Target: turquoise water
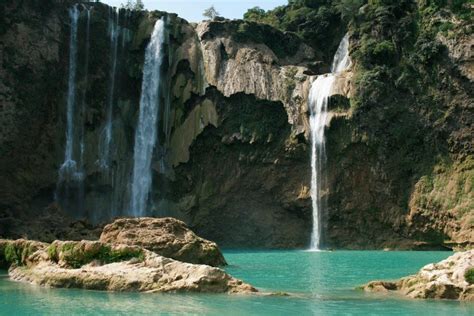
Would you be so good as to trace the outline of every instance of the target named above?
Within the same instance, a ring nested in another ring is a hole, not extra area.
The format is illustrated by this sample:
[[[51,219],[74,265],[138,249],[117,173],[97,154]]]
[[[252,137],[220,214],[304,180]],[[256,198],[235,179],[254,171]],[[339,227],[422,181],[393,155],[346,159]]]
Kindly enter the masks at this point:
[[[280,251],[228,251],[224,253],[230,265],[227,269],[230,273],[252,284],[262,290],[291,292],[290,297],[268,296],[212,295],[112,293],[79,290],[47,289],[9,281],[4,274],[0,279],[0,315],[94,315],[195,314],[218,315],[431,315],[474,315],[474,304],[442,301],[420,301],[380,294],[368,294],[353,288],[373,279],[391,279],[401,277],[415,272],[425,264],[441,260],[449,256],[450,252],[378,252],[346,251],[324,252]]]

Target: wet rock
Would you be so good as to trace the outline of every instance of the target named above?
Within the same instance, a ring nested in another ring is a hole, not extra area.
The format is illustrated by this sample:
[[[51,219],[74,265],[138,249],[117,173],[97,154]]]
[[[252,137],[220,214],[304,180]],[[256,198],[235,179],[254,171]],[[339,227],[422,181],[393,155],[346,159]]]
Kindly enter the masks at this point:
[[[100,242],[119,244],[136,245],[144,248],[163,256],[186,262],[198,264],[205,264],[213,266],[219,266],[226,265],[226,262],[216,243],[201,238],[188,228],[185,223],[173,218],[124,218],[115,220],[113,223],[105,226],[100,238]]]

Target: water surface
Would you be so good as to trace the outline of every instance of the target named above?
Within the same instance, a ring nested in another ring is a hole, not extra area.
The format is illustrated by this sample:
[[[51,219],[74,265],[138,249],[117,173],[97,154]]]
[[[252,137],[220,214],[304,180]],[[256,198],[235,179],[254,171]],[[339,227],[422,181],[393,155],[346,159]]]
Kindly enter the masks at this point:
[[[111,293],[79,290],[47,289],[10,281],[6,277],[4,272],[0,280],[0,315],[132,315],[157,314],[167,315],[178,314],[234,315],[431,315],[474,315],[474,304],[457,302],[412,300],[390,295],[370,294],[353,289],[357,286],[374,279],[392,279],[414,273],[425,264],[441,260],[453,253],[446,252],[378,252],[346,251],[324,252],[282,251],[226,251],[225,256],[230,265],[227,269],[230,273],[252,284],[262,290],[288,292],[292,295],[288,297],[274,296],[267,297],[234,295]]]

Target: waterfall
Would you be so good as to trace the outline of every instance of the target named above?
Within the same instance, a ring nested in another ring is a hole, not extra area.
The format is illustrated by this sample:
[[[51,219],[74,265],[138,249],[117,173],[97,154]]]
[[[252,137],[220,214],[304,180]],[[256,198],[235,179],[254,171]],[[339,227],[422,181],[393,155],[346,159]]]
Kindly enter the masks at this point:
[[[81,102],[81,115],[80,138],[80,148],[79,169],[83,179],[85,175],[84,164],[84,156],[85,146],[84,139],[85,135],[84,125],[85,127],[86,104],[87,90],[88,86],[89,64],[90,37],[90,13],[91,15],[90,9],[86,8],[86,38],[84,65],[84,86],[82,91]]]
[[[161,76],[160,70],[164,55],[162,47],[165,40],[165,23],[163,18],[156,22],[152,33],[150,42],[146,48],[143,72],[142,86],[140,102],[139,117],[135,136],[134,159],[131,202],[131,215],[137,216],[141,216],[145,215],[146,207],[149,194],[151,190],[152,178],[151,162],[155,145],[157,138],[159,107],[159,92]]]
[[[118,44],[119,40],[120,30],[119,22],[120,12],[118,9],[115,13],[111,10],[109,13],[109,36],[111,53],[110,58],[110,67],[108,91],[107,106],[106,123],[104,128],[99,151],[100,156],[99,161],[99,165],[101,169],[108,169],[110,162],[110,150],[112,139],[113,111],[113,107],[115,99],[115,86],[117,67]]]
[[[70,23],[68,82],[66,106],[66,139],[64,161],[59,169],[59,174],[55,198],[65,211],[78,218],[84,216],[84,181],[85,177],[84,156],[85,148],[84,131],[86,108],[86,101],[88,81],[89,66],[90,32],[90,9],[84,6],[83,7],[86,14],[85,27],[85,46],[83,66],[78,69],[79,58],[78,45],[78,32],[80,16],[78,5],[74,5],[69,11]]]
[[[76,83],[77,61],[77,36],[79,13],[79,11],[76,5],[69,9],[69,14],[71,25],[70,33],[69,54],[68,84],[67,99],[67,114],[66,119],[67,119],[65,155],[64,161],[59,171],[59,181],[69,180],[77,176],[77,164],[75,160],[73,160],[74,144],[74,117],[76,98]]]
[[[341,41],[334,57],[331,69],[331,73],[319,76],[312,84],[308,98],[310,113],[311,145],[311,192],[313,215],[313,224],[310,249],[315,250],[320,249],[321,221],[321,214],[325,208],[321,190],[324,185],[325,179],[324,166],[326,161],[325,134],[324,135],[328,114],[328,102],[332,92],[334,84],[338,74],[349,68],[351,64],[348,51],[349,43],[349,37],[347,33]]]

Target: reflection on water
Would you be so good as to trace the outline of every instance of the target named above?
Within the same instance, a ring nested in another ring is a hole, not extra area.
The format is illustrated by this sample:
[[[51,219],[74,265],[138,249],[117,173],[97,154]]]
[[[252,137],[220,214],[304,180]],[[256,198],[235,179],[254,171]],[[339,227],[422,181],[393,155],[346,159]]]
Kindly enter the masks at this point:
[[[266,251],[230,251],[225,253],[226,259],[232,264],[227,269],[230,273],[264,290],[289,292],[292,296],[255,296],[188,294],[159,294],[113,293],[64,289],[48,289],[10,281],[0,272],[0,315],[104,315],[185,314],[228,315],[339,315],[343,314],[362,315],[413,315],[420,314],[443,315],[472,315],[474,311],[474,304],[468,303],[437,301],[417,301],[386,295],[368,294],[353,289],[359,285],[372,279],[389,278],[396,278],[415,272],[423,265],[446,258],[451,253],[435,252],[348,252],[344,251],[328,252]]]

